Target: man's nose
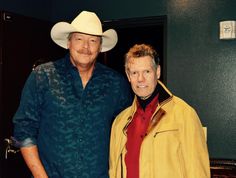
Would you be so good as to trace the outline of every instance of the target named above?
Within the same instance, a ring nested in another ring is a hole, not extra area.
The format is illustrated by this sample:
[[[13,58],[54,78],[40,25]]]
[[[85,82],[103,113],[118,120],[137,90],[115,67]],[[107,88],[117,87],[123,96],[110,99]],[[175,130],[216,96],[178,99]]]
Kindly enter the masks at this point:
[[[143,74],[141,73],[139,73],[138,76],[138,81],[144,81],[145,79]]]
[[[83,47],[85,48],[89,48],[89,41],[85,40],[83,43]]]

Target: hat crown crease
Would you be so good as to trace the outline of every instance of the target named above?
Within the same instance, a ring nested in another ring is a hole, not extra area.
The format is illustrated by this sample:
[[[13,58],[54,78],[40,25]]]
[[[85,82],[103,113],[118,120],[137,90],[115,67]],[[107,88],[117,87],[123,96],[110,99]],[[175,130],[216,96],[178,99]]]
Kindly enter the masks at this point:
[[[75,18],[72,22],[71,24],[76,30],[76,31],[93,35],[97,35],[101,36],[103,34],[101,21],[99,19],[96,15],[97,14],[91,13],[83,12]]]

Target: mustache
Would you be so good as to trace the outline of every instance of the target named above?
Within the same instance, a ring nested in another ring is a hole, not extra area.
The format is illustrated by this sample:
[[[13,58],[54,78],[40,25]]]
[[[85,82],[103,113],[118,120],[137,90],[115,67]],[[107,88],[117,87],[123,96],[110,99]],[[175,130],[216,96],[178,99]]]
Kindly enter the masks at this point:
[[[83,54],[90,55],[91,55],[91,51],[87,49],[81,49],[76,52]]]

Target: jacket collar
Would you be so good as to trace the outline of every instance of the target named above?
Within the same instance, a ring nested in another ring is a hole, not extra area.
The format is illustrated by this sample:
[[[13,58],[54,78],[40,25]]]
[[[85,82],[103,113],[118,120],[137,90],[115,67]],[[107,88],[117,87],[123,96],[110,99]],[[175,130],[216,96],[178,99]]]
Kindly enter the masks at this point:
[[[161,107],[167,103],[172,99],[173,95],[166,87],[162,82],[158,80],[157,82],[158,82],[157,86],[159,95],[159,104],[156,110],[155,114],[153,118],[154,118],[151,124],[151,128],[148,128],[148,132],[155,126],[156,126],[158,122],[159,122],[161,118],[165,113],[165,112]],[[130,115],[128,116],[126,124],[124,128],[123,127],[123,132],[126,136],[126,132],[127,128],[132,120],[133,116],[137,109],[137,96],[135,96],[132,104],[130,109],[131,109]]]
[[[159,101],[160,105],[162,105],[168,101],[173,97],[173,95],[166,87],[162,82],[158,80],[157,89],[158,87],[159,95]]]
[[[159,103],[160,107],[161,106],[163,105],[170,100],[173,96],[173,95],[166,87],[162,82],[158,80],[157,82],[158,84],[157,83],[157,88],[159,95],[159,99],[158,97]],[[132,116],[133,115],[137,108],[137,96],[135,96],[133,102],[131,106],[131,111],[132,115],[129,116]]]

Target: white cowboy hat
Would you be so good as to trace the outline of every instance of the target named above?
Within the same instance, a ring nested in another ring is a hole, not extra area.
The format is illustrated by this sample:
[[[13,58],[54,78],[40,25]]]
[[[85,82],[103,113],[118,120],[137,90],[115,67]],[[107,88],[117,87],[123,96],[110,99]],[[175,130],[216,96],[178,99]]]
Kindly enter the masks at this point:
[[[54,25],[51,30],[51,37],[54,42],[58,45],[66,49],[67,49],[68,35],[73,32],[78,32],[87,34],[92,35],[100,36],[102,37],[102,41],[101,52],[105,52],[111,50],[116,44],[118,40],[117,34],[115,30],[114,29],[110,29],[104,32],[102,30],[102,26],[101,22],[95,13],[86,11],[82,11],[71,23],[63,22],[59,22]]]

